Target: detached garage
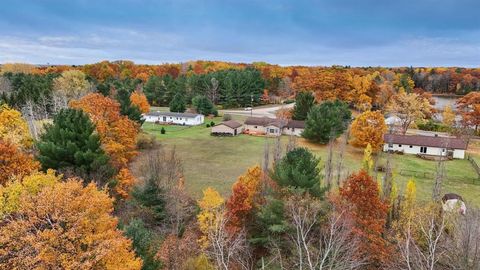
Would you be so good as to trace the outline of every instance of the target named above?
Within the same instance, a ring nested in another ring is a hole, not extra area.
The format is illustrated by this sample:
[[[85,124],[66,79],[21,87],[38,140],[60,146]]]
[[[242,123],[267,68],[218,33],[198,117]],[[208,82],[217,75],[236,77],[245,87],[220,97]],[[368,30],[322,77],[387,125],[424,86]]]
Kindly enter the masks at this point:
[[[242,124],[238,122],[233,120],[229,120],[229,121],[222,122],[212,127],[211,135],[218,136],[235,136],[242,133],[244,129]]]

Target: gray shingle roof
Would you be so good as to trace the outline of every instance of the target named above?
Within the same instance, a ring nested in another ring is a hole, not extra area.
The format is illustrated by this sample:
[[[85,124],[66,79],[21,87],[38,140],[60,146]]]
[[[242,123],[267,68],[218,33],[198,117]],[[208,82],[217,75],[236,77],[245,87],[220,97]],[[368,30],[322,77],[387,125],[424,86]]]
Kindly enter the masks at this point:
[[[451,149],[467,149],[467,142],[460,138],[451,138],[431,136],[417,135],[411,135],[389,134],[385,134],[384,139],[385,143],[391,143],[407,145],[412,145],[423,146],[444,148]]]
[[[234,120],[230,120],[228,121],[222,122],[216,125],[216,126],[220,125],[224,125],[233,129],[237,128],[242,126],[242,124]]]

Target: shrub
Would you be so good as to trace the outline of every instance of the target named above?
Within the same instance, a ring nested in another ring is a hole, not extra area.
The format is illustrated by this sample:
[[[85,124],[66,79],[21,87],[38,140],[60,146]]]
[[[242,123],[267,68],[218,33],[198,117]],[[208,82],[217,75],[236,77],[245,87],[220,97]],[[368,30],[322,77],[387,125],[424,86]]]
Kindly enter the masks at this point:
[[[206,126],[208,129],[210,126],[210,124],[207,123]]]
[[[215,122],[212,121],[210,124],[211,127],[215,126]]]
[[[232,116],[229,114],[224,114],[223,117],[223,121],[227,121],[232,120]]]
[[[162,133],[160,134],[165,134],[166,132],[165,128],[163,127],[162,127],[160,132]]]
[[[140,149],[150,149],[155,147],[156,145],[156,141],[154,136],[144,133],[140,133],[137,138],[137,148]]]

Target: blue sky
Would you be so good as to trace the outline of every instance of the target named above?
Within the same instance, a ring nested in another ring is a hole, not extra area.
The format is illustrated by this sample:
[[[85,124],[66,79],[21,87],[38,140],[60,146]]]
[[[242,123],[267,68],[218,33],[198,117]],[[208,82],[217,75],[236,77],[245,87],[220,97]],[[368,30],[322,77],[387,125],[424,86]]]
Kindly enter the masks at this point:
[[[474,0],[311,0],[241,0],[237,1],[223,0],[176,0],[172,1],[124,0],[109,1],[95,0],[2,0],[0,4],[0,63],[16,61],[40,64],[83,64],[106,60],[128,59],[140,63],[152,64],[193,60],[219,60],[237,62],[265,61],[271,63],[285,65],[314,65],[391,66],[457,66],[480,67],[480,0]]]

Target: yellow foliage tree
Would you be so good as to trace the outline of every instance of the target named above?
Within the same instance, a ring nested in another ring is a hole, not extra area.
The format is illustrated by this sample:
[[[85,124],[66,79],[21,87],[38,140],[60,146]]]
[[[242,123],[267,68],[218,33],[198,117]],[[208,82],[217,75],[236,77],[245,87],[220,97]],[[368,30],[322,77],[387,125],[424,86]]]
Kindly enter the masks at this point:
[[[403,133],[405,134],[407,130],[412,123],[417,120],[422,120],[431,113],[432,107],[429,101],[425,98],[415,93],[408,94],[404,90],[400,89],[400,90],[396,95],[392,96],[389,102],[386,107],[386,112],[391,113],[395,115],[400,118]]]
[[[130,99],[131,103],[139,108],[142,113],[146,113],[150,112],[150,106],[146,97],[144,94],[136,91],[131,94]]]
[[[372,148],[370,144],[367,144],[366,148],[364,149],[363,164],[363,168],[366,172],[370,172],[372,170],[373,166],[372,152]]]
[[[214,189],[208,186],[203,192],[203,197],[198,203],[200,208],[200,212],[197,216],[199,227],[203,235],[200,237],[199,242],[200,246],[204,248],[208,247],[209,244],[208,239],[208,234],[211,229],[215,227],[221,218],[221,215],[223,215],[223,206],[225,201],[219,193]]]
[[[452,109],[451,105],[446,105],[442,114],[443,122],[445,125],[450,126],[454,125],[455,123],[455,116],[456,116]]]
[[[24,148],[29,148],[32,144],[32,139],[30,135],[28,125],[26,121],[22,117],[21,113],[17,110],[13,109],[6,105],[2,105],[0,108],[0,140],[8,141],[14,144]]]
[[[372,104],[372,98],[367,95],[367,91],[368,92],[372,84],[373,80],[373,76],[369,74],[365,76],[355,75],[351,78],[352,90],[347,97],[349,101],[353,102],[355,106],[358,110],[365,111],[370,109]]]
[[[40,163],[34,160],[32,155],[27,154],[23,152],[11,143],[0,140],[0,185],[4,185],[11,179],[15,178],[21,180],[25,176],[30,174],[40,168]]]
[[[73,99],[77,99],[87,94],[92,91],[92,84],[86,79],[86,75],[80,70],[68,70],[63,72],[62,72],[61,76],[55,79],[53,83],[53,90],[61,96],[65,97],[67,101]]]
[[[112,216],[113,202],[105,190],[98,190],[94,183],[90,183],[85,188],[80,180],[68,180],[44,188],[34,196],[21,196],[18,210],[15,215],[10,215],[4,219],[0,231],[0,258],[0,269],[7,269],[137,269],[141,269],[142,263],[140,259],[136,258],[131,246],[131,241],[123,236],[122,232],[117,227],[117,219]]]
[[[352,145],[359,147],[366,147],[367,145],[371,145],[373,151],[376,152],[380,150],[383,146],[384,142],[384,135],[387,130],[387,127],[385,123],[384,117],[381,112],[377,111],[366,111],[358,116],[353,122],[351,126],[351,134],[353,138],[351,141]]]
[[[35,66],[30,64],[24,63],[4,63],[6,64],[2,64],[0,72],[0,74],[7,73],[27,73],[25,74],[37,73],[38,71]]]
[[[41,172],[37,172],[23,178],[22,181],[18,180],[18,179],[10,183],[4,187],[0,185],[0,216],[17,211],[20,204],[20,197],[23,195],[36,195],[43,188],[48,186],[52,186],[58,182],[60,182],[62,177],[61,175],[55,175],[55,170],[49,170],[45,173]]]

